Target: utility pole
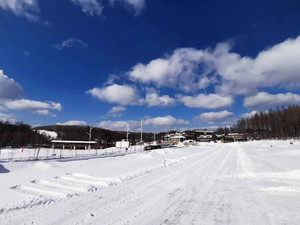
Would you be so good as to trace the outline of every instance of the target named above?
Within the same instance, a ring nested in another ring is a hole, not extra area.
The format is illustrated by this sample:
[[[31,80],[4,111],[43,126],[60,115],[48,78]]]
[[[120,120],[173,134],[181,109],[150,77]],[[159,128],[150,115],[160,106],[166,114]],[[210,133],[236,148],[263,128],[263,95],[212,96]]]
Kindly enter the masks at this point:
[[[143,120],[141,120],[141,145],[143,141],[142,136],[143,130],[142,132],[143,126]]]
[[[87,133],[89,136],[89,142],[88,149],[90,150],[91,149],[90,144],[91,140],[92,128],[91,126],[88,134],[88,131]]]
[[[127,132],[126,137],[128,143],[129,130],[129,126],[127,125],[125,125],[123,126],[127,128]]]

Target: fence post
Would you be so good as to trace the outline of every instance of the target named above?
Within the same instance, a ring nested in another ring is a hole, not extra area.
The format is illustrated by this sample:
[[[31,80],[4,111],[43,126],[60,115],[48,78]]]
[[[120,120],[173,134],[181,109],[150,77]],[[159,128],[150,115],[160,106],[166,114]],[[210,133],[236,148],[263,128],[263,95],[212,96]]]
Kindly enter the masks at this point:
[[[39,154],[40,150],[40,146],[39,146],[36,158],[37,161]]]

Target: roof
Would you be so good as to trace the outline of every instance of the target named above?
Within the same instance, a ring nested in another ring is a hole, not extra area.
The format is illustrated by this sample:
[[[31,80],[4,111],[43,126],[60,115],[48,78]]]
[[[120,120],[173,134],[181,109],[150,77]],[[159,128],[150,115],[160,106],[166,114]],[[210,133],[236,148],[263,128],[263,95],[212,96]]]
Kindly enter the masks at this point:
[[[78,144],[94,144],[98,142],[94,141],[79,141],[65,140],[52,140],[51,143],[63,143]]]
[[[187,138],[183,136],[174,136],[172,137],[170,138],[172,139],[183,138]]]
[[[245,134],[235,133],[228,133],[227,136],[243,136]]]

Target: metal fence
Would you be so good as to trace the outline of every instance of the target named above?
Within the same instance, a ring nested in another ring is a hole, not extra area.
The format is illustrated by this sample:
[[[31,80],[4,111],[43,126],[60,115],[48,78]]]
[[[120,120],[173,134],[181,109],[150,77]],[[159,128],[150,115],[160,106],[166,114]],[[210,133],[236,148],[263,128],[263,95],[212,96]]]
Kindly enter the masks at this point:
[[[68,149],[46,148],[28,148],[0,149],[0,162],[19,161],[44,160],[59,159],[75,159],[96,158],[114,156],[129,154],[135,153],[143,150],[144,146],[140,145],[135,145],[137,146],[132,146],[128,148],[115,148],[115,147],[103,149],[80,150],[72,149],[66,150]]]

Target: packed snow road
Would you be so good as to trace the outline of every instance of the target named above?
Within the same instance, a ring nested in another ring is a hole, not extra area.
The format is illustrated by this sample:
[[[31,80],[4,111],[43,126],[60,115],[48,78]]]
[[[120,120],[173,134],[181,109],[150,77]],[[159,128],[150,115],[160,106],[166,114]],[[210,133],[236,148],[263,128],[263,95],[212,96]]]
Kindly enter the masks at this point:
[[[291,145],[287,142],[258,142],[223,144],[208,144],[198,147],[173,150],[172,155],[167,154],[169,150],[160,150],[139,154],[134,161],[138,161],[146,155],[164,160],[152,160],[153,164],[149,164],[147,168],[134,171],[110,180],[110,185],[83,194],[42,203],[41,199],[35,203],[40,202],[41,204],[27,204],[22,207],[4,208],[0,214],[1,224],[153,224],[273,224],[300,224],[300,143],[295,143]],[[79,184],[89,180],[96,185],[100,178],[87,175],[74,174],[67,179]],[[97,159],[99,163],[104,159]],[[113,163],[122,162],[117,160]],[[81,178],[76,180],[76,176]]]

